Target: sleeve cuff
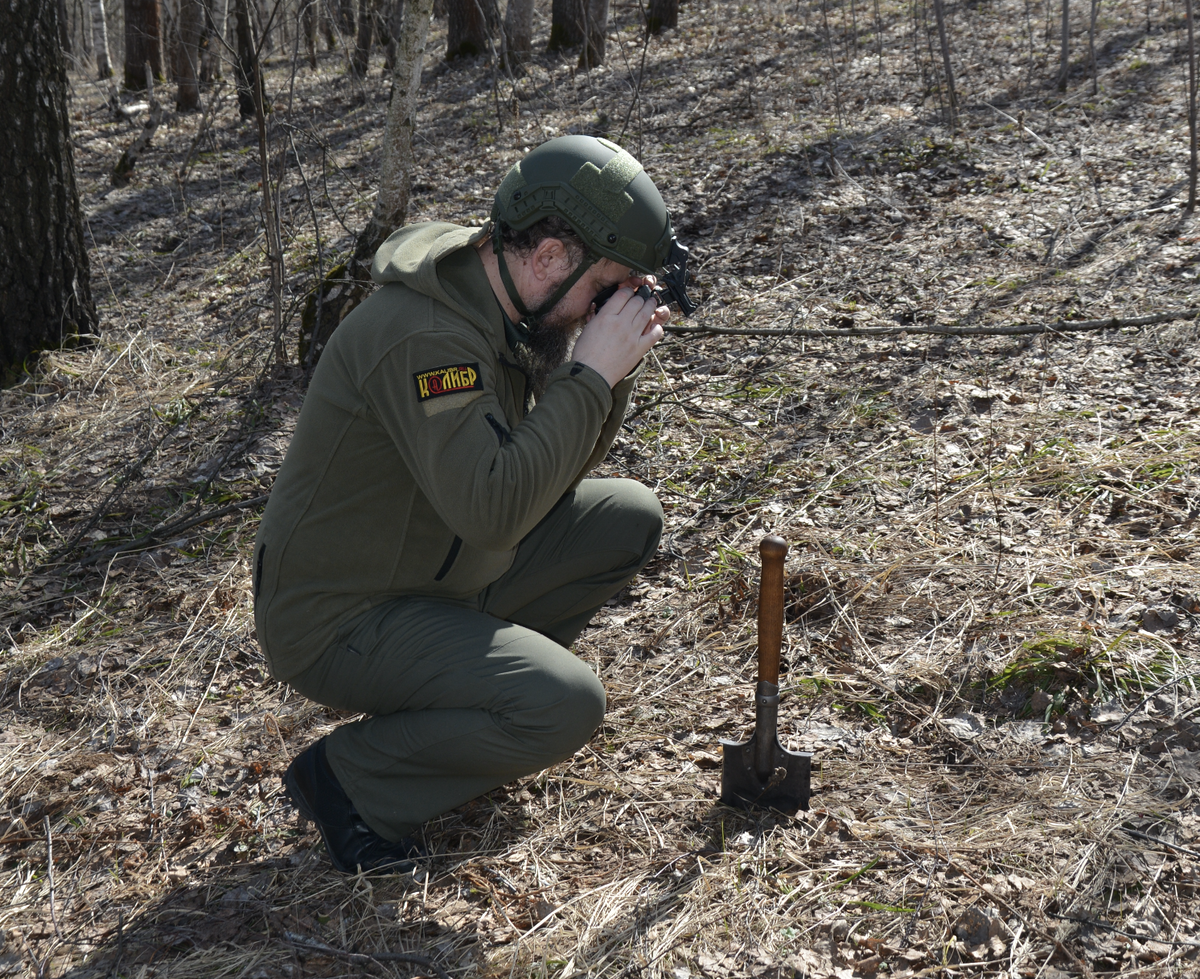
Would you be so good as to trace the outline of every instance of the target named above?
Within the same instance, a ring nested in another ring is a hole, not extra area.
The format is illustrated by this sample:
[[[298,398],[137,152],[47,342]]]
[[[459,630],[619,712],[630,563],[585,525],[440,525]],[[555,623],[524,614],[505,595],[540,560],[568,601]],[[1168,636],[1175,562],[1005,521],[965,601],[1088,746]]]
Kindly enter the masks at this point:
[[[548,379],[547,387],[556,382],[563,379],[571,379],[582,383],[590,390],[594,391],[606,413],[611,409],[613,398],[612,390],[602,375],[587,365],[577,361],[570,361],[553,370]]]

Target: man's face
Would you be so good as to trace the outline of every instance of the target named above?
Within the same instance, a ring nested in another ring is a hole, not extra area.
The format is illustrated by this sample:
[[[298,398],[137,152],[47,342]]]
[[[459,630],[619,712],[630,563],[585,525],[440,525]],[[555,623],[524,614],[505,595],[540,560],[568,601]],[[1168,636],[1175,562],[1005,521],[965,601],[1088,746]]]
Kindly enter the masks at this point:
[[[605,258],[594,263],[566,294],[541,320],[541,327],[566,332],[573,338],[586,323],[595,296],[607,287],[624,282],[631,274],[629,268]],[[561,272],[538,299],[535,307],[546,301],[576,267],[573,263]]]
[[[531,332],[527,343],[517,351],[518,359],[528,374],[535,398],[542,395],[549,373],[567,361],[575,339],[587,321],[596,294],[611,285],[624,282],[629,275],[629,269],[607,259],[601,259],[592,265],[559,302],[543,316]],[[535,309],[545,302],[574,270],[576,263],[568,262],[549,280],[547,285],[531,304]]]

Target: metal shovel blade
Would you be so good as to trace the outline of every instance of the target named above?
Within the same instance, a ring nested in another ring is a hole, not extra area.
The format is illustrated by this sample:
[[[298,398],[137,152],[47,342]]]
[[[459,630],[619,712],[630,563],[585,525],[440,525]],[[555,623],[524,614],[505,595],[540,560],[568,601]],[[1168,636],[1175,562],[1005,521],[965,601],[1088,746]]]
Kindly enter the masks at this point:
[[[721,801],[732,806],[774,808],[792,815],[799,809],[809,809],[811,754],[787,751],[778,740],[779,678],[784,616],[784,563],[788,547],[784,539],[769,535],[761,541],[762,570],[760,582],[758,618],[758,680],[755,692],[755,730],[750,740],[743,743],[722,740],[723,762]]]
[[[756,732],[747,743],[721,740],[723,758],[721,802],[739,808],[773,808],[790,815],[799,810],[809,810],[811,753],[790,751],[782,747],[776,736],[769,756],[770,762],[769,775],[765,780],[760,778],[756,770],[756,757],[758,746]]]

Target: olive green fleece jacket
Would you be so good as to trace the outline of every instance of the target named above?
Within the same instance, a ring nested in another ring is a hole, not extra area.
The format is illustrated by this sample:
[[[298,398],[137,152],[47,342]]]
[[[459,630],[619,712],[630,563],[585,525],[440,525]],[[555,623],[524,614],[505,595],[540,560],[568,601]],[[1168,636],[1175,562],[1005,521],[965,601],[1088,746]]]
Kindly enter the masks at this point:
[[[637,371],[611,390],[601,374],[574,361],[555,369],[538,403],[526,415],[525,376],[512,362],[503,317],[474,245],[486,231],[442,223],[411,225],[393,234],[376,253],[371,275],[382,287],[343,320],[322,354],[260,525],[253,555],[257,635],[274,676],[284,681],[308,668],[336,639],[340,629],[377,604],[404,595],[438,596],[468,604],[511,566],[518,543],[590,469],[605,457],[624,417]]]

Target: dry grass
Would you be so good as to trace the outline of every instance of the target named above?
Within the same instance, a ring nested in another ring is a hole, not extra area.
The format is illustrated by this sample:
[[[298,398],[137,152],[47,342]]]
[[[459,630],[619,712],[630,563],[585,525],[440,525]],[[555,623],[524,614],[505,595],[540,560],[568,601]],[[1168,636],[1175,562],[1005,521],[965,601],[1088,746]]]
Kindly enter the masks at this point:
[[[632,417],[606,467],[654,485],[667,507],[668,533],[649,571],[604,611],[576,647],[604,680],[611,707],[604,727],[572,761],[485,797],[427,827],[436,858],[427,880],[341,878],[282,801],[277,778],[294,752],[343,721],[266,678],[252,632],[247,562],[257,509],[224,509],[268,492],[304,393],[301,372],[272,363],[252,134],[225,104],[181,188],[175,176],[199,117],[173,118],[129,189],[108,190],[106,175],[133,129],[110,121],[93,85],[77,77],[78,163],[106,332],[91,346],[47,355],[30,378],[3,393],[1,740],[0,974],[87,977],[257,977],[429,972],[405,963],[364,964],[302,946],[425,954],[454,976],[517,977],[1195,975],[1200,951],[1197,662],[1200,375],[1195,324],[1036,339],[676,337],[656,349]],[[1196,231],[1175,205],[1184,171],[1180,24],[1142,6],[1102,5],[1098,97],[1079,67],[1064,98],[1051,87],[1057,57],[1039,10],[1009,2],[951,11],[966,127],[954,136],[937,123],[936,75],[908,8],[881,5],[881,57],[874,43],[875,7],[858,6],[859,47],[850,43],[851,8],[814,6],[686,4],[680,31],[651,43],[641,86],[635,8],[617,6],[610,66],[587,75],[545,58],[514,84],[482,63],[427,69],[414,219],[484,216],[497,178],[526,146],[570,129],[622,132],[662,185],[697,259],[702,324],[739,327],[1005,323],[1144,313],[1196,304]],[[385,93],[379,78],[351,84],[333,53],[315,74],[272,65],[277,151],[288,151],[284,220],[291,309],[317,275],[314,210],[327,271],[368,217]],[[750,732],[756,542],[768,531],[790,541],[784,723],[787,740],[815,753],[814,809],[793,819],[718,807],[719,739]],[[110,548],[154,532],[155,540],[118,556]]]

